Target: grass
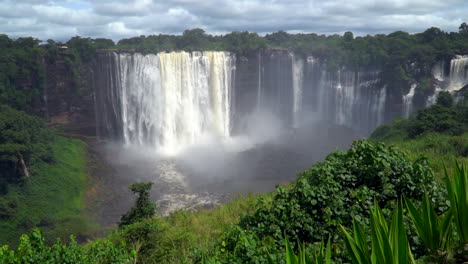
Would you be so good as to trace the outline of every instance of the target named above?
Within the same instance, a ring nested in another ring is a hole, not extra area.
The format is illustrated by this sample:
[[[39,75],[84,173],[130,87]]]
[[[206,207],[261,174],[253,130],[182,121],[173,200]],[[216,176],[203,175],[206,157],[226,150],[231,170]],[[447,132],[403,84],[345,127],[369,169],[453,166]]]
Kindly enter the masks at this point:
[[[60,137],[56,137],[52,145],[54,154],[55,162],[51,163],[40,163],[31,168],[32,175],[23,186],[12,185],[6,195],[1,198],[12,201],[16,204],[15,215],[7,219],[0,219],[0,244],[16,245],[21,234],[27,233],[34,227],[39,226],[48,238],[59,237],[66,241],[70,234],[75,234],[79,240],[85,238],[92,224],[88,218],[81,214],[85,206],[83,197],[85,192],[87,175],[86,168],[87,163],[86,144],[79,140]]]
[[[461,164],[468,164],[468,133],[465,133],[459,136],[455,136],[439,133],[429,133],[421,135],[413,139],[406,138],[404,135],[397,133],[395,136],[389,137],[379,140],[388,144],[392,144],[407,152],[410,158],[414,160],[422,154],[428,158],[431,167],[439,180],[442,180],[444,176],[444,167],[448,168],[448,173],[452,173],[456,161]]]
[[[132,241],[135,234],[144,234],[148,241],[139,241],[135,244],[142,243],[149,243],[143,246],[151,251],[146,253],[146,259],[151,259],[156,263],[191,263],[190,257],[193,256],[193,251],[206,252],[212,250],[219,241],[220,235],[225,231],[227,227],[237,224],[242,216],[253,213],[258,209],[257,199],[261,197],[268,201],[273,197],[272,193],[265,193],[267,194],[239,196],[228,202],[209,209],[201,209],[197,211],[178,210],[165,217],[157,217],[133,224],[129,226],[123,231],[118,231],[111,236],[115,242],[120,240]],[[135,235],[140,239],[142,235]],[[148,228],[148,226],[152,226],[157,228]]]

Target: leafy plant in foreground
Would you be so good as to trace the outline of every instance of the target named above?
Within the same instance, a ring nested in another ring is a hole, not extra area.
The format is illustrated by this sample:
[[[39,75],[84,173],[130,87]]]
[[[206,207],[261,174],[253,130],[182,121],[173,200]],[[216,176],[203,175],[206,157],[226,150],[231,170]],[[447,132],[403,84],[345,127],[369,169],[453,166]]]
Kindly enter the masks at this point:
[[[398,264],[415,263],[407,237],[403,217],[403,210],[400,201],[394,211],[391,223],[389,226],[382,211],[375,201],[374,207],[371,211],[370,223],[371,245],[370,251],[367,241],[365,228],[354,220],[353,225],[353,229],[352,233],[342,226],[340,227],[345,235],[345,241],[346,247],[351,257],[353,264]]]
[[[301,173],[297,182],[290,189],[278,188],[272,203],[263,205],[255,214],[242,218],[239,225],[243,229],[252,232],[261,240],[268,237],[273,237],[279,249],[284,234],[293,239],[308,242],[318,242],[330,237],[333,243],[341,240],[340,235],[339,225],[351,226],[353,218],[360,223],[369,224],[369,211],[375,200],[383,210],[385,214],[389,215],[394,207],[394,201],[404,194],[415,200],[421,200],[426,191],[431,199],[440,203],[443,210],[442,198],[444,191],[436,181],[426,159],[420,158],[413,162],[409,161],[407,155],[394,147],[362,140],[355,142],[347,152],[338,151],[329,155],[324,162],[319,163]],[[231,244],[237,240],[230,240]],[[234,244],[228,248],[235,248]]]
[[[453,180],[450,179],[447,172],[445,174],[445,179],[449,198],[451,206],[449,212],[452,215],[454,224],[456,229],[457,236],[459,240],[459,249],[457,253],[458,257],[463,259],[463,261],[468,261],[468,173],[465,167],[457,164],[454,170],[453,175]]]
[[[328,241],[326,247],[325,247],[323,242],[320,243],[318,248],[309,252],[307,251],[304,243],[298,243],[298,249],[299,251],[297,256],[288,240],[289,239],[285,239],[286,260],[286,264],[331,264],[331,253],[330,238]],[[269,263],[273,264],[277,263],[270,255]]]
[[[441,216],[438,216],[434,208],[427,195],[425,195],[422,202],[419,211],[415,206],[411,201],[411,200],[405,197],[405,201],[408,213],[418,234],[424,245],[428,250],[431,257],[436,261],[440,260],[441,261],[446,258],[450,251],[452,239],[451,238],[452,230],[451,222],[453,218],[451,213],[447,212]]]

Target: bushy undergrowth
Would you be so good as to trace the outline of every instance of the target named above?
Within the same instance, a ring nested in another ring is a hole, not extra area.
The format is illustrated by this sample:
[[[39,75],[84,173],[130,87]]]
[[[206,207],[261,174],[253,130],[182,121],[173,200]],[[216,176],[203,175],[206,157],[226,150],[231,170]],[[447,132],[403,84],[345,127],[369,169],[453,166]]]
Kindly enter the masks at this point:
[[[29,177],[35,174],[35,166],[42,162],[53,162],[52,152],[50,143],[53,139],[53,134],[44,126],[43,122],[40,118],[29,115],[24,112],[15,110],[7,105],[0,105],[0,195],[5,194],[8,190],[9,184],[18,184],[22,183]]]
[[[23,184],[10,186],[7,194],[0,196],[0,205],[1,209],[0,218],[0,244],[8,244],[13,245],[17,244],[19,236],[24,233],[28,233],[33,227],[40,227],[49,239],[59,237],[66,241],[70,234],[74,234],[82,241],[93,228],[93,223],[85,216],[81,215],[84,205],[83,197],[86,186],[86,144],[82,141],[60,137],[55,137],[51,145],[51,153],[56,161],[52,163],[38,162],[34,168],[34,174]],[[8,211],[2,210],[6,208]]]
[[[109,238],[114,242],[125,241],[129,249],[138,249],[138,263],[199,263],[206,252],[210,251],[218,244],[218,240],[220,236],[229,226],[238,224],[240,217],[244,215],[252,214],[259,207],[256,201],[260,196],[267,200],[271,200],[271,193],[259,195],[251,195],[236,197],[231,201],[210,209],[201,209],[195,212],[191,211],[179,210],[166,217],[156,217],[131,224],[115,231]]]
[[[136,263],[136,255],[135,251],[127,251],[123,243],[114,244],[107,240],[101,240],[94,242],[86,247],[82,247],[78,245],[74,237],[71,237],[68,245],[61,242],[59,239],[50,247],[45,245],[45,238],[39,230],[35,229],[30,236],[26,235],[21,236],[19,245],[15,250],[11,250],[6,246],[0,247],[0,263],[5,264],[95,264],[125,264]]]
[[[376,141],[384,141],[397,138],[412,139],[416,138],[421,135],[432,132],[441,133],[448,135],[459,136],[468,131],[468,97],[456,104],[453,103],[453,99],[449,93],[442,92],[438,95],[437,104],[425,109],[419,111],[408,119],[397,119],[392,124],[379,126],[373,133],[370,138]],[[465,156],[468,155],[468,146],[466,150]]]
[[[442,179],[444,174],[444,167],[450,168],[449,172],[450,174],[456,161],[463,163],[468,163],[468,100],[466,99],[454,105],[449,94],[441,94],[438,99],[438,104],[427,109],[421,110],[417,113],[408,119],[398,119],[389,124],[378,127],[371,135],[370,140],[376,142],[383,142],[397,146],[406,151],[411,158],[415,158],[423,153],[428,158],[431,167],[439,179]]]
[[[394,207],[394,201],[404,194],[416,200],[421,200],[424,193],[428,193],[431,198],[437,202],[437,207],[442,211],[447,209],[443,198],[445,194],[444,188],[437,184],[434,176],[425,158],[419,158],[413,162],[409,161],[407,155],[394,147],[389,147],[382,144],[374,144],[367,141],[356,141],[348,152],[338,151],[330,155],[322,162],[301,173],[296,183],[290,188],[278,188],[271,204],[265,203],[252,215],[242,218],[239,225],[231,227],[221,238],[220,247],[214,251],[215,259],[224,263],[265,263],[272,254],[281,259],[284,235],[297,240],[311,243],[323,241],[330,237],[335,244],[335,251],[343,253],[344,249],[341,233],[339,229],[339,225],[350,226],[353,218],[360,223],[369,224],[369,212],[375,200],[388,216]],[[337,258],[346,258],[345,254]]]

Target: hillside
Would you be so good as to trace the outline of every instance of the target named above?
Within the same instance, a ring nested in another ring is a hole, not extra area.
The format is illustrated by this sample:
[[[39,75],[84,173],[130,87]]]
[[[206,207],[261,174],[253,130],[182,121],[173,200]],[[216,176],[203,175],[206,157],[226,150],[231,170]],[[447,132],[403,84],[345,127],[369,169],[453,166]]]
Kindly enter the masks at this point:
[[[415,158],[418,154],[423,154],[428,157],[432,168],[438,177],[442,178],[444,171],[444,166],[450,170],[457,161],[465,165],[468,161],[468,101],[466,98],[456,104],[453,102],[453,98],[447,93],[442,93],[437,100],[437,104],[429,108],[420,111],[407,119],[398,119],[387,125],[383,125],[376,129],[370,137],[370,140],[378,142],[378,141],[397,146],[407,152],[411,158]]]
[[[87,186],[87,146],[83,141],[56,136],[56,133],[44,126],[42,120],[4,106],[0,106],[0,165],[2,169],[0,176],[1,185],[0,202],[0,244],[16,245],[21,234],[30,232],[34,227],[40,227],[46,234],[49,242],[59,237],[67,241],[70,234],[75,234],[82,242],[87,237],[92,226],[92,221],[83,214],[84,205],[84,196]]]

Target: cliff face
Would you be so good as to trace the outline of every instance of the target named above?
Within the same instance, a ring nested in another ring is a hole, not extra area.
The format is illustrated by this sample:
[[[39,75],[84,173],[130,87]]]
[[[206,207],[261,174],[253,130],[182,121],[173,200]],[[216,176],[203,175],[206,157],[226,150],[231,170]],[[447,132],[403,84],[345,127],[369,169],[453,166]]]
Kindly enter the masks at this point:
[[[457,96],[468,83],[468,56],[458,56],[448,61],[441,61],[433,67],[432,73],[417,80],[407,80],[408,87],[390,88],[381,79],[382,73],[381,69],[368,69],[352,70],[342,67],[335,71],[328,70],[326,61],[321,61],[311,56],[300,55],[284,50],[264,50],[241,56],[221,52],[207,53],[165,53],[149,55],[127,52],[99,51],[92,62],[80,65],[74,74],[66,62],[66,55],[62,53],[54,63],[45,63],[47,83],[40,101],[34,111],[44,116],[52,124],[61,124],[84,133],[130,140],[137,138],[140,144],[149,138],[152,143],[165,141],[171,136],[176,141],[181,140],[177,135],[189,138],[203,130],[217,127],[221,130],[228,128],[229,132],[224,134],[241,134],[245,127],[246,116],[262,110],[272,114],[286,127],[295,127],[308,120],[321,119],[352,128],[365,134],[370,133],[376,126],[402,116],[406,117],[416,110],[435,103],[437,92],[448,91]],[[413,66],[415,72],[421,71],[420,66]],[[184,127],[187,122],[192,122],[190,126]],[[149,134],[160,135],[152,138]],[[167,129],[172,131],[160,132]]]
[[[59,53],[55,61],[51,62],[44,60],[46,84],[41,95],[34,104],[33,112],[45,118],[49,125],[61,125],[75,132],[88,135],[95,135],[95,129],[94,90],[95,86],[94,83],[93,62],[86,64],[79,65],[75,73],[66,62],[67,54],[63,53]]]

